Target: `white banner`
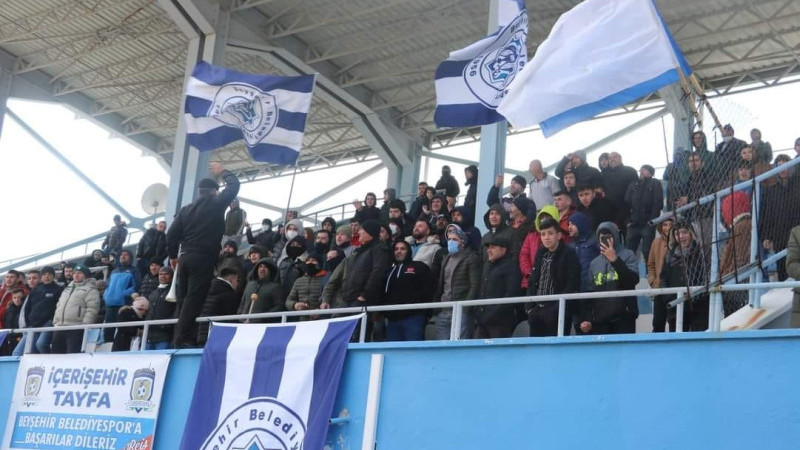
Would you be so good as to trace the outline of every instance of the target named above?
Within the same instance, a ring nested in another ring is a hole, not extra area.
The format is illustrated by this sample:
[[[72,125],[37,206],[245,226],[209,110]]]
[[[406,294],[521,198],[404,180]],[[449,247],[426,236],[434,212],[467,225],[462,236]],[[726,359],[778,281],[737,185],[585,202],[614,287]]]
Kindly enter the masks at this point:
[[[64,449],[107,450],[151,450],[170,355],[158,354],[137,355],[89,354],[65,355],[26,355],[20,361],[7,423],[1,449],[25,449],[48,450]]]

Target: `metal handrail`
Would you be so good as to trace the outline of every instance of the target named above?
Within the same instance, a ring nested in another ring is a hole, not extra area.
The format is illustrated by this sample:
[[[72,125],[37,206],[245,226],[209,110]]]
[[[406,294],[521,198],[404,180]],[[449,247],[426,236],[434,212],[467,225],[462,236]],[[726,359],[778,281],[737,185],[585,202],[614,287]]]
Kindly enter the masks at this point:
[[[393,305],[363,306],[297,311],[287,311],[264,313],[198,317],[196,321],[201,323],[246,320],[271,319],[280,318],[283,324],[291,317],[341,315],[346,314],[358,314],[366,311],[373,312],[408,311],[453,309],[450,340],[460,340],[459,333],[464,308],[471,307],[557,301],[559,302],[559,321],[558,336],[562,336],[566,315],[566,301],[586,299],[614,300],[620,297],[670,295],[687,296],[687,287],[668,288],[561,294],[539,296],[527,296],[493,299],[470,300]],[[60,331],[83,330],[82,352],[86,348],[88,330],[131,327],[143,328],[141,342],[146,345],[149,327],[163,325],[175,325],[179,319],[166,319],[126,322],[89,324],[13,329],[11,333],[26,334],[25,353],[29,353],[33,344],[33,334],[48,331]],[[800,288],[800,281],[716,285],[712,290],[716,292],[780,288]],[[682,331],[682,317],[683,303],[678,304],[678,332]],[[707,289],[706,286],[689,286],[689,295],[693,295],[700,291]],[[364,342],[366,315],[362,320],[361,334],[359,342]]]

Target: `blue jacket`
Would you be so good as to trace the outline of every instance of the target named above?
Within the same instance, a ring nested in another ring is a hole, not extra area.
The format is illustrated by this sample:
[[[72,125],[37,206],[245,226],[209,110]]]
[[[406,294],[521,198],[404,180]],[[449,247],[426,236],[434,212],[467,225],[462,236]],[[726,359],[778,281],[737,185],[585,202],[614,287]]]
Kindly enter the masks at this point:
[[[578,258],[581,268],[581,275],[580,292],[590,292],[593,288],[593,283],[589,271],[590,264],[599,254],[599,246],[592,232],[592,223],[590,218],[583,213],[579,212],[575,212],[570,217],[569,222],[573,223],[579,230],[579,237],[573,238],[573,242],[569,246],[573,248]]]
[[[119,266],[112,272],[108,280],[108,284],[103,296],[106,306],[115,307],[126,305],[126,299],[139,288],[139,280],[137,270],[131,265],[127,266]]]

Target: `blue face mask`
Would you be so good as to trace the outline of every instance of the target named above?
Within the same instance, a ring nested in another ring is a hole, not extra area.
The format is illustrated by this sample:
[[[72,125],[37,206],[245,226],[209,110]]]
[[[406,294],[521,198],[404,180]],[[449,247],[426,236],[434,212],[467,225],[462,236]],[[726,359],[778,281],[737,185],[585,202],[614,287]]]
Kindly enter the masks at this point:
[[[454,254],[458,252],[460,250],[459,246],[459,242],[458,242],[454,240],[448,240],[448,246],[447,244],[448,251],[450,254]]]

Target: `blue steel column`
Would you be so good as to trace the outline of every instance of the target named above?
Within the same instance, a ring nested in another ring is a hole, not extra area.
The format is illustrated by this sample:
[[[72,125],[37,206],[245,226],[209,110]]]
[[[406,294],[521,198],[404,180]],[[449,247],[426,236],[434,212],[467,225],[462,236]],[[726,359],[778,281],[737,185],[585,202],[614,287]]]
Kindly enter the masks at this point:
[[[216,13],[212,29],[209,29],[207,20],[198,11],[185,8],[185,2],[173,0],[160,2],[166,4],[171,17],[182,22],[183,28],[191,30],[189,43],[185,70],[184,89],[197,62],[206,61],[217,65],[222,64],[227,38],[230,15],[229,9],[220,8]],[[181,107],[171,167],[169,191],[165,218],[169,223],[181,207],[192,202],[196,194],[196,187],[201,178],[208,177],[208,166],[210,159],[210,152],[201,152],[189,146],[186,134],[183,103]]]
[[[475,226],[479,228],[482,232],[486,231],[483,218],[488,209],[486,201],[489,191],[493,185],[496,175],[504,173],[506,146],[507,122],[503,121],[495,124],[481,126],[481,133],[479,163],[479,173],[477,189]],[[491,0],[488,25],[488,34],[496,31],[499,25],[499,0]]]

